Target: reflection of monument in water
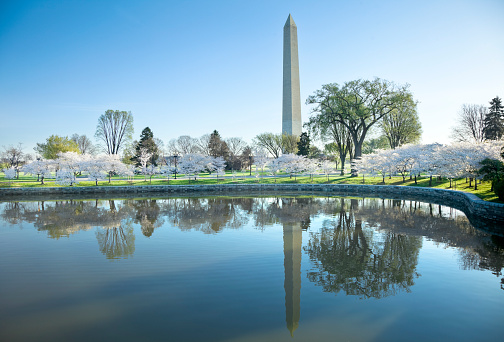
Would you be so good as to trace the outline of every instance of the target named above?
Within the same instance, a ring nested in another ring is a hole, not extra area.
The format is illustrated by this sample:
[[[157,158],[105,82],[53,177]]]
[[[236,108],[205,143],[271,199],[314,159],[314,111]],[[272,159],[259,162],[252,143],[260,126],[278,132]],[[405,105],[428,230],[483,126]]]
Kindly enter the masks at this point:
[[[301,263],[302,241],[302,232],[301,223],[294,223],[290,222],[283,224],[284,258],[284,265],[285,277],[284,281],[286,316],[286,321],[287,327],[293,337],[294,331],[299,327],[300,313],[300,301],[301,279]]]

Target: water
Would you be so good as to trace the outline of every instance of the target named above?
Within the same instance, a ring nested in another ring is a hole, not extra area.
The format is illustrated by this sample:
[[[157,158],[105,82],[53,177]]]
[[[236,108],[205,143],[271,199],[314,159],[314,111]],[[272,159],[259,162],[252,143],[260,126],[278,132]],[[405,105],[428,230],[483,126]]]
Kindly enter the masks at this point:
[[[356,341],[423,341],[428,340],[493,341],[502,339],[504,293],[503,286],[504,243],[502,238],[474,229],[462,213],[447,207],[412,201],[286,196],[252,198],[232,197],[36,201],[28,202],[0,202],[0,341]]]

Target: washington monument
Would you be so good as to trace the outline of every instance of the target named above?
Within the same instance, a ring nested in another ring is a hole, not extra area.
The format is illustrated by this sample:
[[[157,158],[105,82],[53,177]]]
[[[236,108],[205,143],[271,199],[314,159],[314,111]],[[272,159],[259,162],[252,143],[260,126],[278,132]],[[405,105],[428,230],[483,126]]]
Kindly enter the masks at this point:
[[[300,90],[299,71],[298,52],[297,27],[290,13],[284,27],[283,54],[283,92],[282,115],[282,133],[292,135],[300,136],[302,132],[301,111]]]

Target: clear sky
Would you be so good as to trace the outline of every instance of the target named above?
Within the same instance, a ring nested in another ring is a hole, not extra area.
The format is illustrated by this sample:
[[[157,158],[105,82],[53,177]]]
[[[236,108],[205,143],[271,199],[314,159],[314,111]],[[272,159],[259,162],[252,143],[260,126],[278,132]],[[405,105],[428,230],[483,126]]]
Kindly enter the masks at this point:
[[[75,133],[84,134],[93,139],[98,117],[108,109],[132,111],[134,117],[135,139],[139,138],[142,129],[149,125],[155,136],[166,142],[181,135],[197,137],[217,129],[223,138],[240,137],[249,142],[260,132],[281,132],[283,27],[290,12],[297,25],[303,122],[309,117],[310,108],[304,104],[305,99],[323,84],[378,77],[400,84],[409,83],[415,99],[419,101],[418,111],[423,128],[423,143],[449,143],[450,128],[456,123],[457,114],[464,103],[486,105],[495,96],[504,97],[504,0],[336,1],[222,0],[204,1],[105,1],[32,1],[0,0],[0,147],[22,142],[27,153],[52,134],[69,136]]]

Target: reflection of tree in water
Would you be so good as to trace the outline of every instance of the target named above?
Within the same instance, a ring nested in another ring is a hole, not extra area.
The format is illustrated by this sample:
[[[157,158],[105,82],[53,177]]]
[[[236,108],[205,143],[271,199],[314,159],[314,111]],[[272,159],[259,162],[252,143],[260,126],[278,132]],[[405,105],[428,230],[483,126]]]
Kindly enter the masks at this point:
[[[8,222],[12,223],[31,222],[38,230],[47,232],[49,237],[54,238],[67,237],[70,235],[82,230],[88,230],[96,226],[103,226],[107,227],[120,225],[121,220],[129,216],[127,207],[122,207],[118,210],[110,211],[100,206],[101,201],[87,201],[65,200],[63,201],[15,202],[11,202],[2,213],[2,217]]]
[[[292,197],[259,198],[255,200],[253,211],[253,215],[255,226],[261,229],[277,223],[286,224],[292,223],[301,224],[301,228],[306,231],[309,227],[311,222],[311,218],[325,211],[324,203],[327,203],[328,199],[324,199],[312,197]],[[332,203],[335,199],[330,199]]]
[[[504,238],[490,235],[473,227],[465,216],[450,208],[444,208],[440,206],[427,203],[399,200],[368,199],[364,208],[358,212],[370,226],[380,229],[384,228],[395,233],[423,236],[437,243],[441,243],[457,248],[460,258],[460,264],[463,269],[489,270],[498,277],[502,276],[502,269],[504,265]]]
[[[244,198],[234,197],[143,199],[138,201],[69,200],[28,202],[12,201],[2,203],[0,216],[7,222],[14,225],[20,225],[24,222],[30,222],[39,230],[46,231],[51,238],[67,237],[76,232],[96,227],[119,228],[127,218],[141,225],[144,235],[151,236],[154,229],[162,225],[166,220],[183,230],[195,229],[208,233],[216,233],[228,228],[239,228],[250,221],[260,229],[277,224],[301,223],[301,227],[306,230],[317,215],[324,214],[335,218],[324,223],[324,230],[317,238],[334,239],[331,229],[339,233],[337,242],[342,239],[341,235],[347,234],[346,238],[347,248],[353,248],[354,253],[364,253],[366,246],[370,249],[403,240],[403,235],[423,236],[437,243],[441,243],[456,247],[460,254],[461,266],[466,269],[487,269],[501,277],[504,264],[504,244],[501,239],[473,228],[466,217],[446,207],[413,201],[374,199],[352,200],[333,197],[314,197],[279,196],[275,197]],[[374,254],[370,253],[358,256],[365,259]],[[408,240],[399,242],[408,246]]]
[[[27,203],[20,202],[16,201],[8,201],[10,202],[5,202],[3,206],[4,208],[1,214],[2,219],[7,222],[13,225],[21,224],[25,219],[24,214],[26,210]]]
[[[143,200],[138,200],[127,202],[136,212],[134,222],[141,225],[141,229],[144,236],[149,237],[153,235],[154,229],[159,227],[163,225],[163,220],[159,218],[160,208],[156,201],[151,199],[147,199]]]
[[[120,219],[117,225],[113,226],[103,226],[98,230],[96,232],[96,238],[97,238],[100,250],[109,259],[117,259],[121,257],[126,258],[134,253],[135,249],[135,237],[131,221],[129,219],[126,224],[122,224],[123,219]],[[121,213],[129,213],[124,219],[131,217],[132,214],[129,207],[126,203],[118,209],[114,200],[109,200],[109,208],[108,217],[115,217],[117,223],[117,218],[121,218]]]
[[[135,237],[131,223],[130,221],[118,227],[104,228],[97,230],[96,235],[100,250],[109,259],[126,258],[133,255],[135,250]]]
[[[318,270],[309,272],[308,278],[312,281],[323,287],[325,291],[337,293],[343,291],[348,295],[356,295],[362,298],[380,298],[393,295],[400,291],[410,291],[410,287],[414,285],[414,280],[419,275],[415,272],[419,252],[421,245],[421,237],[401,235],[390,232],[380,233],[367,227],[363,227],[363,222],[355,217],[355,213],[358,209],[358,200],[350,199],[350,207],[346,207],[345,200],[341,199],[339,212],[333,220],[326,220],[323,227],[319,233],[311,234],[309,242],[305,249]]]
[[[210,234],[217,233],[226,228],[240,228],[248,222],[248,218],[254,199],[250,198],[218,198],[189,198],[164,200],[162,206],[162,211],[168,218],[173,225],[177,226],[182,230],[197,230]]]

